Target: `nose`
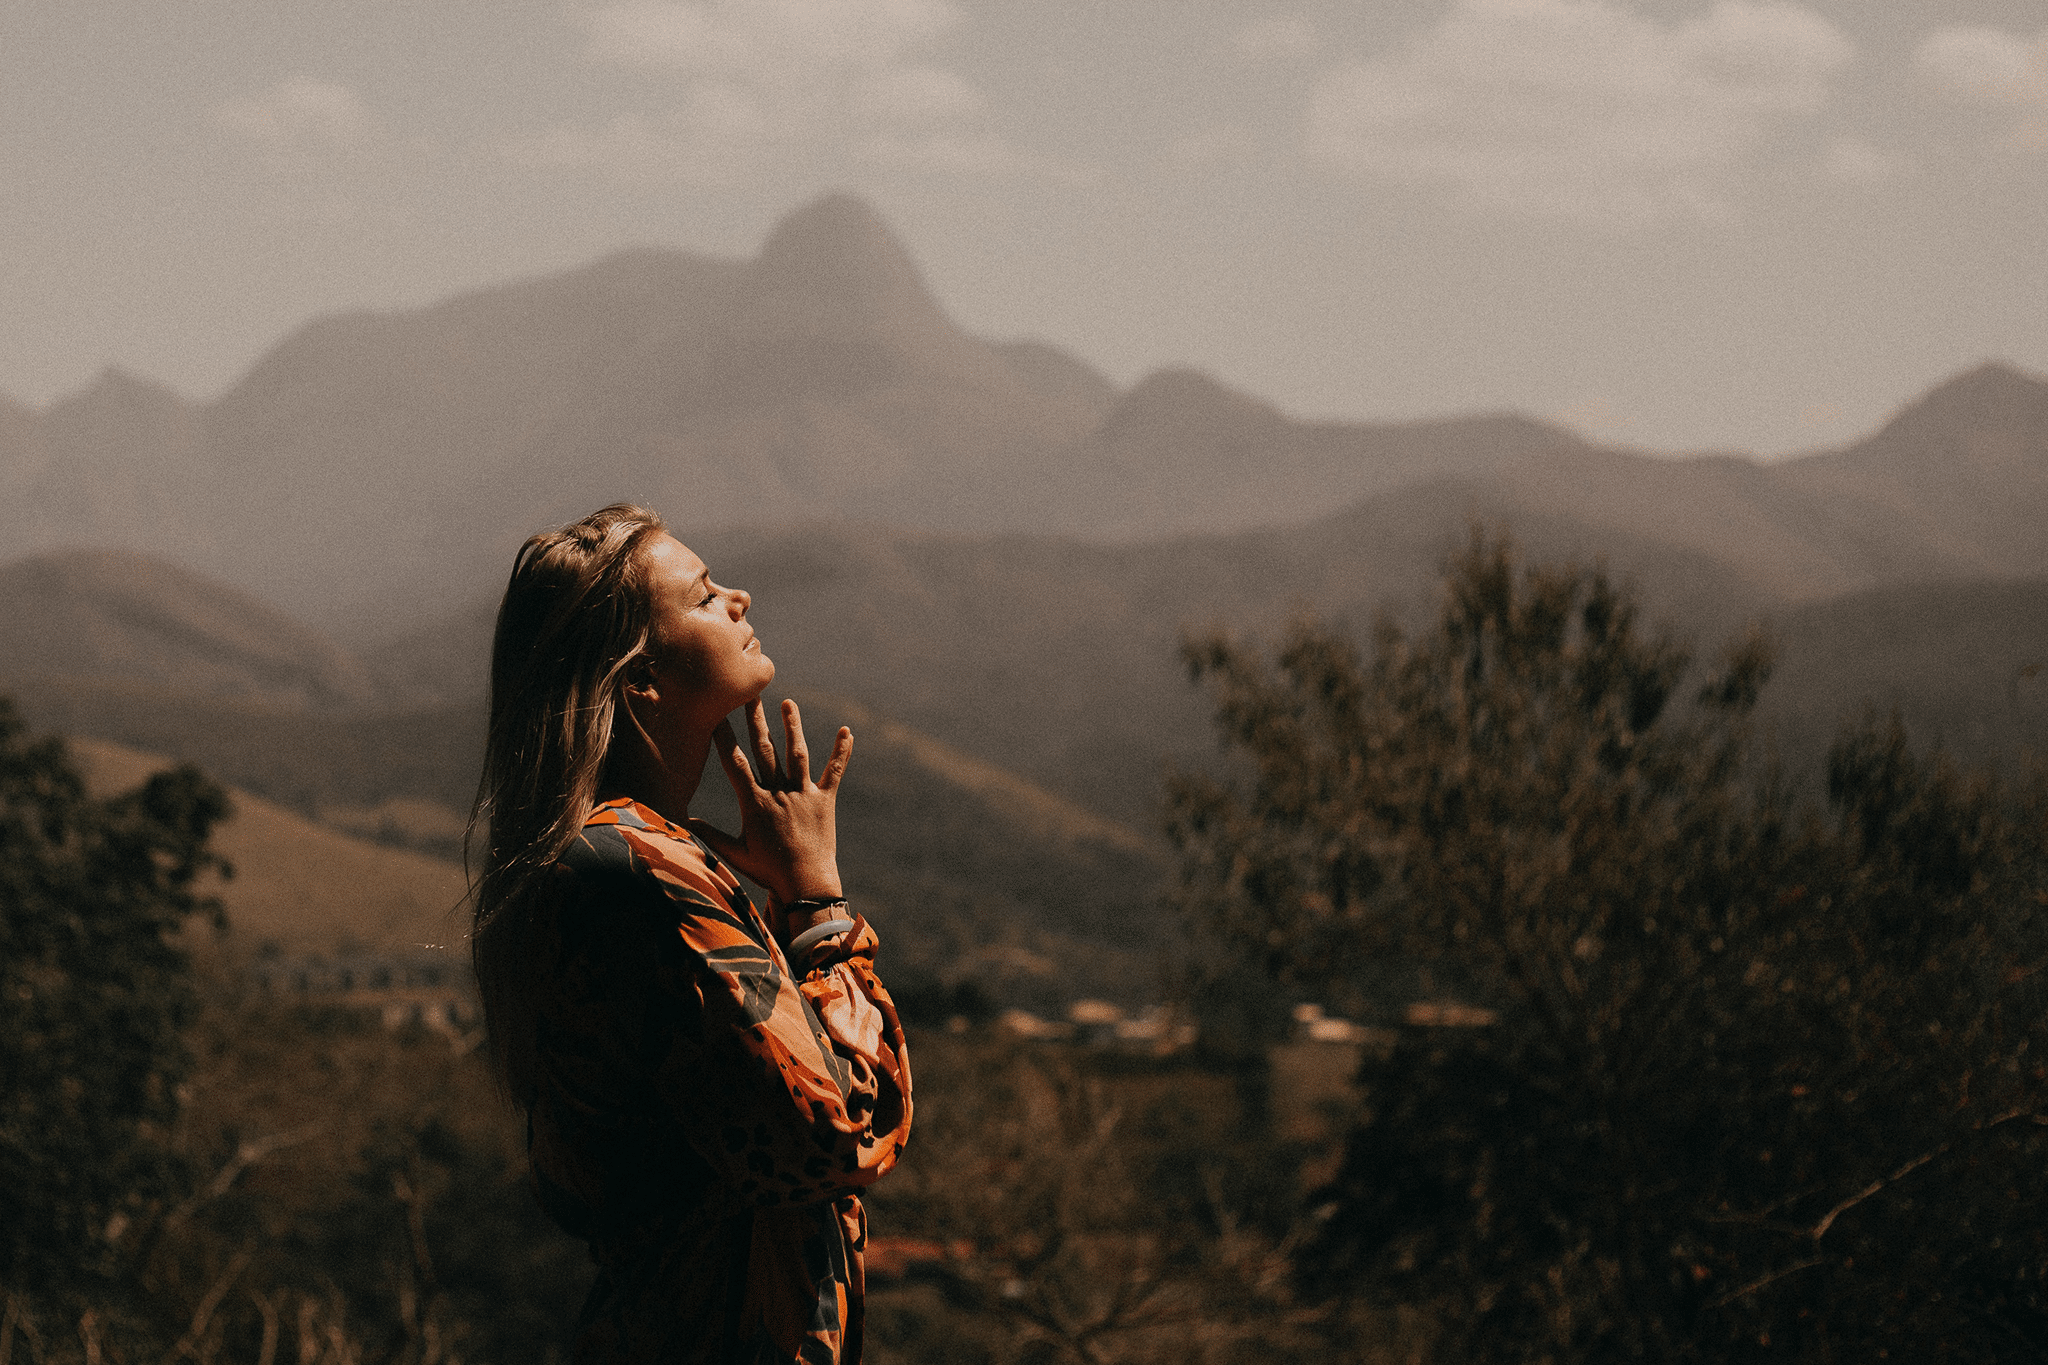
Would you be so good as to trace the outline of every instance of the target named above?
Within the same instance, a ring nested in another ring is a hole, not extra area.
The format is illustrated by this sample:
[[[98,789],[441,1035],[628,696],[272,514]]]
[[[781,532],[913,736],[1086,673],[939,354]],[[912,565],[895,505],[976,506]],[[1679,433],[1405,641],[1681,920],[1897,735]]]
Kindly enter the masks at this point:
[[[751,594],[742,588],[732,588],[727,590],[729,600],[737,606],[737,618],[744,618],[751,606]]]

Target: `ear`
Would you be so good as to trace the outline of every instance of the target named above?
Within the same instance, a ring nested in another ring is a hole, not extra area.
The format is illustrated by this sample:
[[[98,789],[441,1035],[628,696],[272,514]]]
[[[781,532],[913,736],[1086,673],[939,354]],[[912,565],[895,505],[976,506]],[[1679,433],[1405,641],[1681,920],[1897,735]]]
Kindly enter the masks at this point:
[[[652,659],[644,654],[630,661],[625,668],[623,692],[630,701],[644,703],[660,703],[660,687]]]

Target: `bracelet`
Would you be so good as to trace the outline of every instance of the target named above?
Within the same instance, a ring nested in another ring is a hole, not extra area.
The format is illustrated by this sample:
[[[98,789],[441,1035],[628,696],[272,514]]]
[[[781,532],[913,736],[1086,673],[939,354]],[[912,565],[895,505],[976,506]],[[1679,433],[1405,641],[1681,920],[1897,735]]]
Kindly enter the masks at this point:
[[[843,896],[830,898],[801,898],[782,903],[781,908],[785,914],[792,911],[814,913],[836,909],[843,910],[847,908],[848,902]]]
[[[799,935],[790,943],[789,954],[792,958],[800,958],[807,963],[810,951],[827,939],[854,929],[854,920],[840,918],[817,923]],[[838,901],[838,905],[845,905],[845,901]]]

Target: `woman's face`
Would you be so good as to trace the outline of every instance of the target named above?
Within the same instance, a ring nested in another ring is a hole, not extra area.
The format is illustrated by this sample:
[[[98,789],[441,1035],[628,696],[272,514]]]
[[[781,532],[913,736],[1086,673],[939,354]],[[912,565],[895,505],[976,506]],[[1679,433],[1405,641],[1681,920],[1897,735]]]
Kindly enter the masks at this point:
[[[649,542],[646,549],[652,612],[649,652],[660,708],[699,722],[707,729],[722,717],[760,696],[775,676],[775,665],[763,652],[746,617],[752,598],[744,591],[715,584],[700,557],[665,533]]]

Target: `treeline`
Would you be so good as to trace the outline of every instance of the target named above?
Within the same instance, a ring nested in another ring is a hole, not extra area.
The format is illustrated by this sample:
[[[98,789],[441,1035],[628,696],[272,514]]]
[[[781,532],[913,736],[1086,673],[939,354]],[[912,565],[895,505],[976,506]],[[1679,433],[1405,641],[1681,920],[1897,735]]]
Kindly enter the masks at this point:
[[[1506,545],[1480,539],[1450,569],[1434,624],[1358,642],[1303,621],[1270,654],[1221,636],[1186,644],[1232,755],[1218,776],[1176,776],[1166,798],[1181,874],[1158,919],[1159,942],[1194,944],[1180,977],[1205,1032],[1195,1052],[1149,1059],[997,1037],[952,989],[904,980],[918,1066],[920,1126],[902,1167],[874,1191],[870,1359],[886,1362],[1468,1361],[2030,1359],[2048,1352],[2048,985],[2048,780],[1962,773],[1868,717],[1846,729],[1822,775],[1778,771],[1752,717],[1771,664],[1767,641],[1745,639],[1706,668],[1638,622],[1632,597],[1596,571],[1522,567]],[[590,1269],[524,1192],[520,1130],[459,1038],[267,1002],[191,956],[214,909],[201,893],[221,792],[187,769],[111,802],[88,798],[63,753],[0,717],[0,1359],[434,1364],[558,1359]],[[1303,1180],[1304,1148],[1276,1137],[1269,1050],[1304,1000],[1381,1028],[1351,1106],[1331,1111],[1343,1151],[1327,1184]],[[1463,1004],[1462,1029],[1406,1023],[1415,1001]]]

